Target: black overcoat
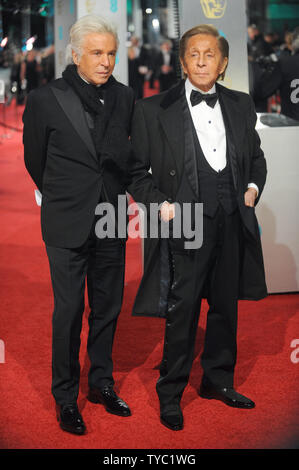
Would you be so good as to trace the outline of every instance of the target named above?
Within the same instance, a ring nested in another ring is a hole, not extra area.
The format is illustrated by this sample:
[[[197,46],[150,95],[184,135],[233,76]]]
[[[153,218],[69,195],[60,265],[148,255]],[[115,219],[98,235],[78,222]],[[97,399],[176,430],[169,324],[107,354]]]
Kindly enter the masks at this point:
[[[174,203],[183,168],[185,151],[192,152],[189,141],[186,137],[182,108],[182,95],[184,91],[184,79],[173,88],[163,93],[141,100],[136,103],[133,119],[131,139],[133,146],[134,166],[132,183],[128,190],[136,202],[140,202],[148,208],[151,201],[160,204],[166,200]],[[253,182],[260,188],[257,203],[263,190],[266,178],[266,163],[263,152],[260,147],[260,139],[255,129],[256,115],[251,97],[246,93],[230,90],[216,82],[217,90],[225,124],[231,169],[242,221],[243,245],[242,251],[239,295],[239,299],[258,300],[264,298],[267,294],[259,227],[257,221],[254,208],[245,206],[244,196],[248,183]],[[144,271],[133,309],[133,315],[141,315],[166,317],[167,301],[170,285],[167,269],[167,260],[160,238],[144,238]],[[196,193],[196,168],[185,168],[191,185]],[[189,155],[188,162],[195,161],[195,155]]]

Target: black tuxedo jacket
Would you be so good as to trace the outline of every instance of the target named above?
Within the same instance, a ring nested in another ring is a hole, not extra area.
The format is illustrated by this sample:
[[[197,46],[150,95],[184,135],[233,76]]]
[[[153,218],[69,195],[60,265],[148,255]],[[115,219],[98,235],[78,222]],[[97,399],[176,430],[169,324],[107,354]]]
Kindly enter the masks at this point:
[[[109,202],[117,205],[117,196],[125,193],[128,180],[128,162],[131,150],[129,140],[131,120],[134,102],[133,90],[118,82],[112,77],[112,86],[105,91],[105,126],[104,149],[99,161],[88,125],[85,112],[79,97],[63,78],[58,79],[45,86],[32,91],[29,95],[23,117],[24,126],[23,137],[25,166],[42,195],[41,220],[43,239],[47,245],[62,247],[77,247],[83,244],[89,235],[95,214],[95,209],[99,201],[101,186],[103,182]]]
[[[140,202],[147,206],[152,202],[161,203],[165,201],[176,202],[176,197],[184,165],[186,174],[194,193],[194,201],[200,201],[195,150],[192,146],[192,137],[184,119],[183,107],[186,103],[184,81],[180,83],[168,91],[140,101],[136,103],[132,127],[132,139],[134,162],[132,174],[132,183],[128,189],[137,203]],[[259,230],[254,208],[245,206],[244,196],[248,183],[253,182],[259,187],[259,195],[256,201],[257,204],[263,190],[266,178],[266,164],[263,152],[260,147],[260,139],[255,129],[256,115],[252,99],[247,93],[230,90],[216,83],[227,135],[228,153],[239,209],[243,223],[244,241],[244,251],[242,259],[242,268],[239,297],[245,299],[259,299],[265,297],[266,291],[262,253]],[[165,293],[165,283],[163,277],[165,270],[163,264],[164,255],[161,249],[159,239],[145,238],[144,243],[144,273],[134,306],[134,315],[165,316],[165,310],[161,309],[161,305],[167,305],[162,298]],[[185,153],[188,155],[186,167]]]

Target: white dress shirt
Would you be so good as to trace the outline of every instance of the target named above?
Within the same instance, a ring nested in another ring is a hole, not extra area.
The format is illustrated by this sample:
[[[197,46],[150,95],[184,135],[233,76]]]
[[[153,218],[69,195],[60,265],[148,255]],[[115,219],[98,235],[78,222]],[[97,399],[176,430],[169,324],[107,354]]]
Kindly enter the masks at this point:
[[[212,94],[216,92],[216,87],[214,83],[213,87],[207,92],[204,92],[193,85],[187,77],[185,84],[185,90],[187,102],[201,147],[205,157],[211,167],[217,172],[223,170],[226,165],[226,132],[220,104],[218,99],[213,109],[204,101],[192,107],[190,100],[190,96],[193,89],[203,94],[208,93]],[[258,191],[257,185],[249,182],[248,187],[254,187]]]

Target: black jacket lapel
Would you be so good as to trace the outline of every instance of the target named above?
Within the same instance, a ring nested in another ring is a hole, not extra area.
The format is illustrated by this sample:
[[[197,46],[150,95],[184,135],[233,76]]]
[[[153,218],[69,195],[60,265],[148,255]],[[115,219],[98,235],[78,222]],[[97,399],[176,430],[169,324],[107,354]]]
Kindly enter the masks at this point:
[[[244,129],[244,117],[240,111],[240,107],[238,105],[238,97],[229,90],[222,86],[216,83],[216,87],[218,94],[227,136],[228,154],[232,170],[233,181],[236,191],[238,186],[238,161],[242,156],[242,152],[241,143],[243,139]]]
[[[192,129],[190,123],[190,119],[188,107],[185,95],[185,81],[181,80],[176,86],[172,88],[166,93],[164,98],[161,102],[161,111],[159,115],[159,119],[166,135],[175,160],[178,173],[181,177],[184,167],[192,188],[197,198],[199,195],[198,180],[197,175],[196,156],[192,134]]]
[[[83,107],[81,103],[80,99],[70,86],[66,90],[62,90],[58,88],[53,86],[51,88],[58,102],[67,116],[71,123],[75,129],[79,136],[84,142],[92,156],[98,161],[95,147],[87,124],[86,118]]]
[[[182,104],[183,113],[184,129],[184,159],[185,171],[188,178],[191,186],[198,201],[199,198],[199,187],[198,172],[196,152],[194,139],[193,134],[192,126],[193,126],[192,118],[185,95],[181,98]]]
[[[178,86],[171,90],[170,93],[167,93],[161,103],[161,110],[158,116],[162,127],[165,134],[171,150],[171,153],[174,158],[178,174],[181,174],[183,168],[184,152],[184,127],[182,109],[182,104],[180,99],[181,95],[181,90]],[[175,93],[173,93],[174,89]]]

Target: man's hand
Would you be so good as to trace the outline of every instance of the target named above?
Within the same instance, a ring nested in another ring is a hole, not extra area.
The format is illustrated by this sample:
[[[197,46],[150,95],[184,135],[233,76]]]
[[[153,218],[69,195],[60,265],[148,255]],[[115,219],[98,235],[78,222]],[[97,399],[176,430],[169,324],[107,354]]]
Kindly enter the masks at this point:
[[[174,218],[175,214],[175,205],[173,204],[171,204],[166,201],[165,201],[161,207],[160,212],[161,220],[165,221],[163,222],[168,222]]]
[[[245,205],[250,207],[254,207],[255,200],[257,196],[257,192],[256,189],[252,188],[248,188],[244,195],[245,203]]]

